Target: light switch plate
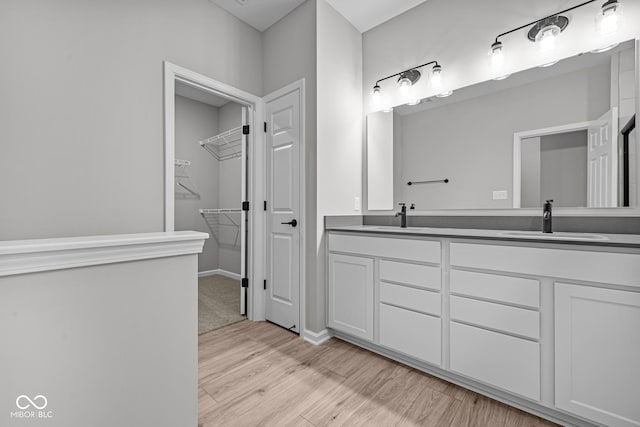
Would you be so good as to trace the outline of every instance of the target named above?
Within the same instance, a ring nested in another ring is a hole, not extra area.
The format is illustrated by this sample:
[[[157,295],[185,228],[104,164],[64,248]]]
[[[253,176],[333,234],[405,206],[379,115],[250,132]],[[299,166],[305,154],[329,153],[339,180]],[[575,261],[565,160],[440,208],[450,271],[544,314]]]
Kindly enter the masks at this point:
[[[506,190],[496,190],[498,191],[493,191],[493,200],[504,200],[508,199],[508,191]]]
[[[361,209],[360,197],[356,197],[358,196],[354,197],[354,211],[360,211]]]

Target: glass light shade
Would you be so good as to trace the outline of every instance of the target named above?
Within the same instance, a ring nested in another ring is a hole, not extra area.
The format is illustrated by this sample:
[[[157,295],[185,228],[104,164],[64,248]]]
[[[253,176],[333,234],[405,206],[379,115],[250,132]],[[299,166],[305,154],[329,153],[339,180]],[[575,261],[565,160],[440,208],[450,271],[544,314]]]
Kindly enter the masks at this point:
[[[433,69],[431,79],[431,85],[433,89],[439,89],[443,87],[444,85],[444,81],[442,68],[438,65],[437,65],[433,67]]]
[[[377,85],[373,88],[371,100],[374,107],[380,107],[382,103],[382,97],[381,88]]]
[[[541,51],[549,51],[554,49],[556,45],[557,38],[561,32],[561,28],[556,25],[551,24],[542,28],[535,37],[535,41],[538,45]]]
[[[412,81],[405,77],[401,78],[398,82],[399,88],[400,93],[403,98],[405,98],[409,95],[411,86],[412,86]]]
[[[505,61],[505,57],[504,50],[503,46],[501,42],[495,42],[491,47],[489,54],[490,66],[495,70],[500,70],[504,67]]]
[[[596,28],[598,33],[603,36],[608,36],[616,33],[621,27],[623,23],[622,14],[622,5],[616,1],[611,2],[607,1],[599,11],[596,17]]]

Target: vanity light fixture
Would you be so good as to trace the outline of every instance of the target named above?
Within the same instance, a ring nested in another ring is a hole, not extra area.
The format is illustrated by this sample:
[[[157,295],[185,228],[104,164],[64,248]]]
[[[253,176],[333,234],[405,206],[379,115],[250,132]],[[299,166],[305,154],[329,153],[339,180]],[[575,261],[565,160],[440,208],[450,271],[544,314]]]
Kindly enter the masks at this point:
[[[618,0],[607,0],[602,6],[596,18],[596,27],[599,33],[603,36],[607,36],[616,33],[619,29],[623,22],[622,17],[622,6]]]
[[[398,76],[397,84],[402,97],[405,99],[409,98],[411,94],[411,87],[420,80],[422,73],[417,69],[433,64],[431,79],[431,85],[435,90],[442,88],[444,85],[442,70],[442,68],[437,61],[431,61],[400,72],[377,80],[373,88],[372,95],[372,102],[376,108],[382,104],[382,91],[380,85],[381,82]],[[421,101],[413,99],[408,105],[416,105]],[[382,111],[392,111],[392,109],[389,110],[385,109]]]
[[[502,37],[525,28],[530,27],[527,33],[527,38],[531,41],[537,44],[542,52],[548,52],[554,49],[559,36],[567,27],[570,19],[562,14],[594,2],[598,0],[589,0],[561,11],[502,33],[497,36],[489,51],[490,64],[493,69],[499,71],[503,68],[505,61],[505,55],[503,43],[499,39]],[[619,0],[607,0],[601,7],[596,18],[596,29],[601,35],[606,36],[616,32],[622,24],[622,7]],[[543,66],[552,66],[555,62],[549,62]],[[602,49],[608,49],[616,46],[612,44]]]

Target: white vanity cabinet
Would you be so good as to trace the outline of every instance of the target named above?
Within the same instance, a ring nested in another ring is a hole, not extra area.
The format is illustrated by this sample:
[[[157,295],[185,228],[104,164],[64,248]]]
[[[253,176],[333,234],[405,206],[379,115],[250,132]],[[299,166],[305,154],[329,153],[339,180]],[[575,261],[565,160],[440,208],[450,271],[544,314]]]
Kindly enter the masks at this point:
[[[555,400],[558,408],[610,426],[640,426],[640,293],[562,283],[558,281],[555,285]]]
[[[452,243],[450,281],[450,370],[536,401],[540,400],[541,379],[540,344],[540,284],[538,280],[504,275],[460,270],[471,267],[466,259],[455,255],[458,243]],[[469,248],[481,252],[486,249],[482,246]]]
[[[519,242],[427,236],[409,236],[329,232],[328,326],[340,336],[359,338],[358,344],[512,404],[547,416],[562,424],[575,425],[640,426],[640,250],[629,248],[607,248],[595,245],[575,245],[534,242]]]
[[[441,294],[440,243],[432,240],[377,237],[329,234],[328,276],[328,327],[377,344],[417,359],[436,365],[441,364]],[[375,320],[377,320],[378,332],[374,333]]]
[[[335,329],[369,341],[373,341],[374,311],[374,262],[371,258],[331,253],[329,257],[329,283],[328,326]]]

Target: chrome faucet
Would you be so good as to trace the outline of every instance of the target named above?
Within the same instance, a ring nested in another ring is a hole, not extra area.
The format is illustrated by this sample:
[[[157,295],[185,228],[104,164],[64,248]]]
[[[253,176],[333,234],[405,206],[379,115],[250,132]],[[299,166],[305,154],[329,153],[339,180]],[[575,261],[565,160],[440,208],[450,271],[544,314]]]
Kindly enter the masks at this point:
[[[542,233],[552,233],[552,206],[553,200],[546,200],[543,207],[542,228]]]
[[[404,203],[398,203],[401,207],[401,211],[396,213],[395,216],[398,217],[398,215],[401,219],[401,227],[406,229],[407,225],[407,215],[406,204]]]

